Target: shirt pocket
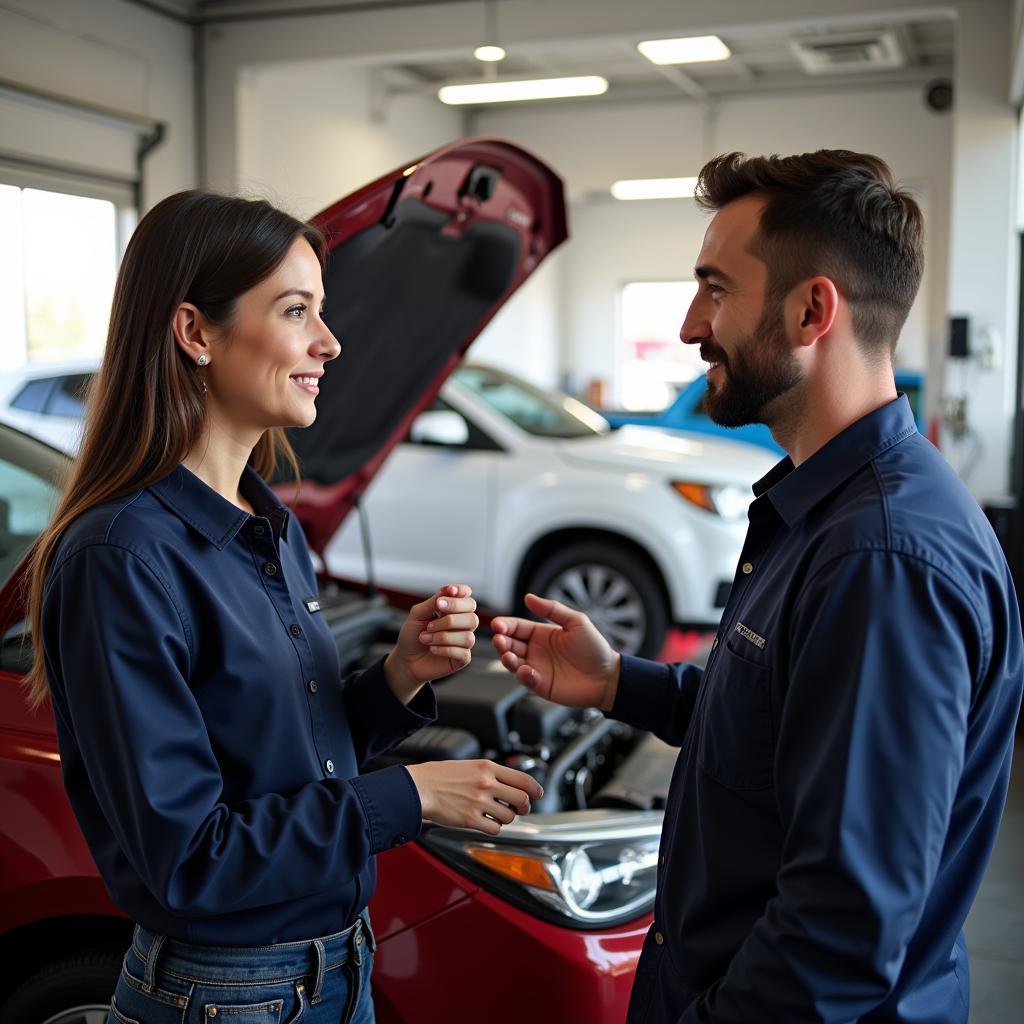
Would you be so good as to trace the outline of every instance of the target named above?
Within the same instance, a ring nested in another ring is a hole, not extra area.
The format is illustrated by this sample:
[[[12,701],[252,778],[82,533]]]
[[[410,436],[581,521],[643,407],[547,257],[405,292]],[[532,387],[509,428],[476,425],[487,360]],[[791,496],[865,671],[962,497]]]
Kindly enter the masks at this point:
[[[731,640],[721,648],[712,669],[700,713],[697,760],[704,772],[726,787],[736,790],[755,790],[771,787],[773,779],[774,738],[771,714],[771,669],[739,654],[730,647]]]

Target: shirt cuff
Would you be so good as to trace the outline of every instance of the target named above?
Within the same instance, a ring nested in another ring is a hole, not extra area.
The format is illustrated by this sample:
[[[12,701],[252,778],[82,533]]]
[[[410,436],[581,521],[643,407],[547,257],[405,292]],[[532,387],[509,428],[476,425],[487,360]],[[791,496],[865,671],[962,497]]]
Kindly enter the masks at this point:
[[[616,695],[612,708],[606,713],[608,717],[647,731],[657,731],[658,726],[664,726],[664,714],[672,696],[672,673],[667,665],[627,655],[621,655],[620,672]]]
[[[387,849],[400,846],[419,835],[422,822],[422,810],[418,792],[407,769],[400,764],[358,776],[350,782],[360,802],[367,824],[371,854],[378,854]]]

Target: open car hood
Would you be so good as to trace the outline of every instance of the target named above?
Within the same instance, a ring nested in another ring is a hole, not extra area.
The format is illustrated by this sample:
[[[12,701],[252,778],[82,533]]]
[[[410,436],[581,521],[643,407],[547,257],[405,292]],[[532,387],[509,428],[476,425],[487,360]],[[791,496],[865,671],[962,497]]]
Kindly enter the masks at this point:
[[[302,466],[303,482],[299,499],[293,506],[313,549],[320,553],[393,447],[405,437],[415,416],[428,406],[476,336],[547,255],[568,237],[562,181],[549,167],[519,147],[501,140],[478,138],[456,142],[361,189],[312,218],[328,237],[325,321],[343,346],[343,356],[327,366],[321,382],[314,425],[287,432]],[[277,487],[284,501],[291,499],[294,490],[283,478]]]

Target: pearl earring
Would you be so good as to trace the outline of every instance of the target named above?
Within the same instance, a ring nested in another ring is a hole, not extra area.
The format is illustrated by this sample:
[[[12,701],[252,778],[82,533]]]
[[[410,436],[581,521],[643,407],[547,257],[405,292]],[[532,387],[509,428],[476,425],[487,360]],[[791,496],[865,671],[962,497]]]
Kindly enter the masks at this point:
[[[201,367],[206,366],[208,362],[208,358],[205,354],[199,356],[197,360],[197,365]]]

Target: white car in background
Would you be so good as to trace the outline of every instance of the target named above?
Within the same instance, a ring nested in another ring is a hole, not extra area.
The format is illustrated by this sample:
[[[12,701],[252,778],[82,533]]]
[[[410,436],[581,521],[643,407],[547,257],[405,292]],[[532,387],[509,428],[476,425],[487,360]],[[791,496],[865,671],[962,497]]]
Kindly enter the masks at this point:
[[[584,610],[618,649],[654,657],[659,653],[670,625],[714,629],[724,607],[746,530],[750,486],[776,462],[769,452],[746,443],[631,426],[612,432],[604,418],[570,397],[537,387],[503,370],[465,362],[449,377],[431,406],[414,420],[408,438],[394,449],[361,499],[364,515],[348,516],[324,548],[325,567],[332,576],[365,582],[369,564],[377,586],[413,593],[429,593],[441,578],[469,582],[482,608],[515,611],[530,590]],[[32,369],[4,380],[0,418],[71,453],[77,448],[83,392],[95,362]],[[332,413],[321,400],[318,418]]]
[[[73,453],[78,446],[85,392],[98,361],[94,359],[26,365],[15,371],[0,373],[0,420],[65,452]]]
[[[482,607],[516,610],[524,593],[533,591],[585,610],[617,648],[656,657],[670,625],[715,628],[728,594],[746,530],[751,487],[777,460],[763,449],[739,442],[633,426],[612,432],[602,417],[574,399],[534,386],[503,370],[465,362],[447,379],[434,403],[414,421],[407,441],[396,447],[363,496],[377,585],[425,593],[441,578],[468,581]],[[351,515],[327,544],[324,556],[329,573],[346,578],[366,578],[360,519]]]

